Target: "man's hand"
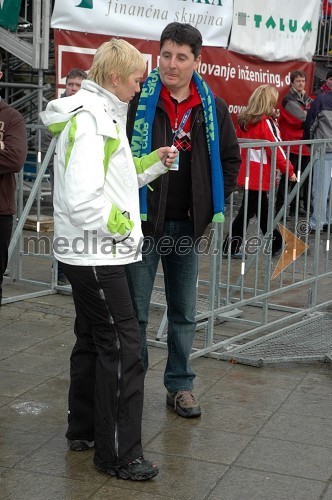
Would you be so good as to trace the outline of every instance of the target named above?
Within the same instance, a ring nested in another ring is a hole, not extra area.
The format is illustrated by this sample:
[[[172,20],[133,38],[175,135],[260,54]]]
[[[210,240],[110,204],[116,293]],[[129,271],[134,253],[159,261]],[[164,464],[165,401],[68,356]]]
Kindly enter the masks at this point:
[[[178,151],[175,146],[165,146],[167,147],[162,147],[157,150],[158,155],[162,163],[163,162],[164,163],[166,167],[170,168],[178,155]]]

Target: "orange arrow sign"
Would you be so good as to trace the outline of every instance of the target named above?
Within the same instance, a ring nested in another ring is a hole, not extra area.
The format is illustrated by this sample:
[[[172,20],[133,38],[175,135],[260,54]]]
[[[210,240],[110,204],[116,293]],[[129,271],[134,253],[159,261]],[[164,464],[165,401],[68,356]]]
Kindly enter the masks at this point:
[[[272,275],[271,279],[274,279],[276,277],[286,268],[293,262],[303,253],[309,248],[309,246],[282,225],[278,223],[279,229],[281,233],[285,244],[283,252]]]

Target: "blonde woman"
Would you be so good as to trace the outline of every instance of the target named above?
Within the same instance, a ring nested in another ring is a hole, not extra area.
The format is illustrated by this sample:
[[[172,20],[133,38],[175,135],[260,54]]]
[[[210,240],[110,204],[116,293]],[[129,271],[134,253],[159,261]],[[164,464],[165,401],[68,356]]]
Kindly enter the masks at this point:
[[[138,188],[169,170],[176,155],[171,147],[163,147],[140,159],[132,157],[126,134],[127,105],[139,89],[139,84],[147,65],[139,51],[124,40],[112,39],[101,46],[97,51],[87,80],[83,80],[81,88],[74,96],[50,102],[41,117],[51,132],[58,136],[55,156],[54,217],[55,226],[54,243],[54,255],[62,264],[63,270],[71,284],[76,313],[74,332],[77,339],[70,358],[70,379],[67,440],[71,450],[80,451],[95,447],[94,463],[100,471],[126,479],[139,480],[150,479],[158,474],[158,468],[143,457],[141,438],[141,424],[143,401],[144,371],[140,355],[140,332],[133,308],[125,274],[125,265],[141,259],[140,249],[142,236],[139,209]]]
[[[261,190],[260,217],[259,223],[262,232],[265,236],[267,230],[268,208],[268,191],[275,189],[275,185],[270,185],[271,171],[272,149],[268,147],[262,148],[241,148],[242,161],[238,177],[238,185],[246,187],[246,179],[248,175],[248,199],[246,228],[251,218],[259,214],[259,198]],[[237,137],[249,140],[276,142],[281,140],[276,118],[276,107],[279,95],[277,89],[270,85],[260,85],[252,94],[244,111],[238,118]],[[239,211],[232,224],[232,238],[226,237],[223,248],[224,255],[228,255],[228,248],[230,243],[232,258],[243,258],[239,250],[243,243],[243,231],[245,211],[245,195]],[[286,158],[285,153],[281,147],[276,147],[276,167],[282,173],[288,175],[290,181],[295,182],[296,178],[292,164]],[[282,247],[282,237],[279,231],[273,230],[272,255],[279,253]],[[247,161],[250,165],[247,171]]]

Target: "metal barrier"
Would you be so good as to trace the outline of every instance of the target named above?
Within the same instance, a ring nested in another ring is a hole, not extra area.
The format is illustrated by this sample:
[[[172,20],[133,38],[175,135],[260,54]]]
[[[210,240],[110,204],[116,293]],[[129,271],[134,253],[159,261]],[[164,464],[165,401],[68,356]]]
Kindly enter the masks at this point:
[[[296,185],[289,194],[286,188],[284,207],[275,215],[275,189],[270,190],[268,209],[268,229],[264,238],[259,229],[260,212],[247,228],[242,227],[246,250],[242,252],[242,259],[238,260],[233,259],[229,251],[226,255],[222,248],[226,235],[231,233],[233,221],[243,197],[245,198],[245,215],[247,211],[248,189],[232,194],[229,205],[225,225],[216,224],[209,228],[211,243],[208,259],[203,255],[200,260],[200,277],[197,294],[197,312],[198,330],[191,358],[208,355],[221,359],[241,359],[234,354],[242,346],[254,339],[261,338],[286,325],[292,326],[296,322],[306,322],[308,317],[332,303],[332,293],[327,295],[329,288],[328,282],[332,274],[330,251],[331,228],[328,224],[326,233],[310,232],[310,216],[311,204],[309,199],[304,207],[300,207],[300,195],[303,184],[307,179],[309,192],[311,192],[313,177],[313,166],[322,170],[325,153],[325,141],[313,141],[311,160],[305,170],[301,174],[302,148],[304,144],[312,144],[310,141],[284,142],[278,144],[254,143],[255,148],[261,147],[263,152],[268,148],[272,150],[271,186],[277,181],[278,175],[276,168],[276,148],[283,145],[289,158],[291,144],[300,146],[298,178]],[[275,257],[267,249],[273,231],[280,223],[286,234],[294,235],[293,242],[287,243],[286,248],[287,254]],[[156,338],[148,340],[150,344],[166,347],[167,313],[165,309]],[[154,305],[166,307],[163,291],[159,288],[153,295]],[[308,245],[308,249],[296,258],[297,246]],[[288,212],[289,204],[295,200],[295,214],[291,217]],[[329,221],[332,221],[332,202],[328,204]],[[253,143],[247,143],[240,146],[249,150],[253,147]],[[319,180],[319,193],[322,191],[323,175]],[[215,328],[216,323],[225,322],[224,328]],[[322,200],[320,195],[317,203],[321,205]],[[331,185],[329,200],[332,200]],[[276,273],[279,267],[281,273]],[[201,278],[205,273],[206,279]]]
[[[9,262],[8,266],[9,272],[4,278],[4,285],[9,281],[24,285],[30,285],[36,290],[25,292],[18,291],[18,293],[11,296],[4,296],[2,303],[4,304],[35,297],[56,293],[57,289],[55,280],[56,272],[52,254],[52,240],[51,236],[43,236],[41,226],[45,204],[42,195],[42,185],[47,167],[54,152],[56,139],[52,139],[50,145],[42,163],[40,161],[41,155],[37,153],[36,172],[35,180],[32,183],[27,199],[25,200],[26,191],[25,188],[24,169],[17,175],[17,219],[8,252],[9,256]],[[34,258],[48,262],[49,270],[46,274],[44,280],[24,277],[24,265],[26,261],[32,254]],[[35,231],[31,237],[31,241],[35,243],[35,245],[32,253],[29,252],[29,237],[24,229],[28,217],[34,206],[35,227]],[[42,249],[46,240],[49,242],[46,251]],[[31,128],[41,129],[40,125],[31,125]],[[51,205],[48,201],[48,209]]]
[[[230,251],[223,251],[223,243],[227,234],[232,235],[232,223],[242,200],[246,201],[243,210],[247,213],[248,189],[239,190],[231,195],[227,208],[225,224],[211,224],[200,244],[200,266],[197,290],[197,333],[192,358],[207,355],[221,359],[229,359],[239,347],[294,323],[303,322],[332,303],[332,294],[328,295],[330,278],[332,274],[330,250],[331,231],[329,224],[326,232],[310,232],[310,198],[302,208],[300,202],[301,189],[306,179],[311,193],[314,168],[321,171],[324,163],[326,140],[268,143],[242,143],[241,148],[251,149],[260,148],[262,153],[270,151],[272,161],[270,185],[274,186],[278,181],[278,172],[276,168],[276,147],[283,146],[289,159],[290,145],[300,145],[298,180],[290,193],[286,184],[284,207],[275,215],[275,189],[270,190],[268,198],[267,231],[264,237],[260,232],[259,223],[262,215],[259,209],[256,218],[251,220],[248,226],[243,226],[243,246],[241,259],[233,259]],[[19,218],[9,251],[16,267],[15,280],[23,282],[20,272],[23,260],[27,258],[22,241],[24,223],[38,192],[49,160],[53,153],[54,139],[41,165],[32,190]],[[153,293],[152,306],[162,307],[164,311],[156,336],[148,339],[149,344],[166,347],[165,336],[167,321],[166,303],[160,273]],[[50,281],[41,283],[34,281],[34,285],[40,286],[38,291],[5,298],[4,303],[58,291],[70,293],[70,287],[60,287],[56,285],[50,249],[48,260]],[[270,246],[273,230],[278,227],[284,234],[289,235],[283,256],[273,257]],[[309,164],[301,175],[302,147],[310,144],[312,152]],[[332,189],[330,185],[328,216],[332,223]],[[295,200],[295,215],[290,216],[288,212],[289,204]],[[319,175],[318,193],[322,192],[323,175]],[[219,322],[224,322],[224,328],[214,328]],[[307,244],[306,249],[300,256],[298,250]],[[45,255],[37,254],[32,257],[45,259]],[[322,206],[322,198],[320,194],[317,205]],[[247,177],[251,173],[247,164]],[[262,173],[263,165],[262,161],[260,167]]]

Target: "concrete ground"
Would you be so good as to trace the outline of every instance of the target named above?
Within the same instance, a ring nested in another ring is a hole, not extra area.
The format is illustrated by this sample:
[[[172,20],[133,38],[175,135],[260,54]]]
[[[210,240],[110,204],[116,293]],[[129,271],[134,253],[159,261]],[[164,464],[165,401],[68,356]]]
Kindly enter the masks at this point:
[[[161,473],[154,480],[138,483],[113,478],[97,471],[92,463],[93,451],[73,452],[68,450],[65,438],[66,425],[69,357],[74,338],[72,330],[74,313],[71,296],[56,294],[3,305],[0,315],[0,499],[5,500],[81,500],[85,499],[140,500],[174,499],[183,500],[332,500],[332,374],[330,364],[290,365],[271,368],[257,368],[206,358],[194,359],[192,365],[197,374],[195,392],[202,406],[202,417],[197,419],[183,419],[165,404],[163,381],[166,351],[155,347],[150,348],[151,367],[146,378],[143,436],[145,456],[158,464]],[[150,329],[159,324],[161,312],[154,308],[151,315]],[[224,331],[231,327],[225,323],[217,326]]]

